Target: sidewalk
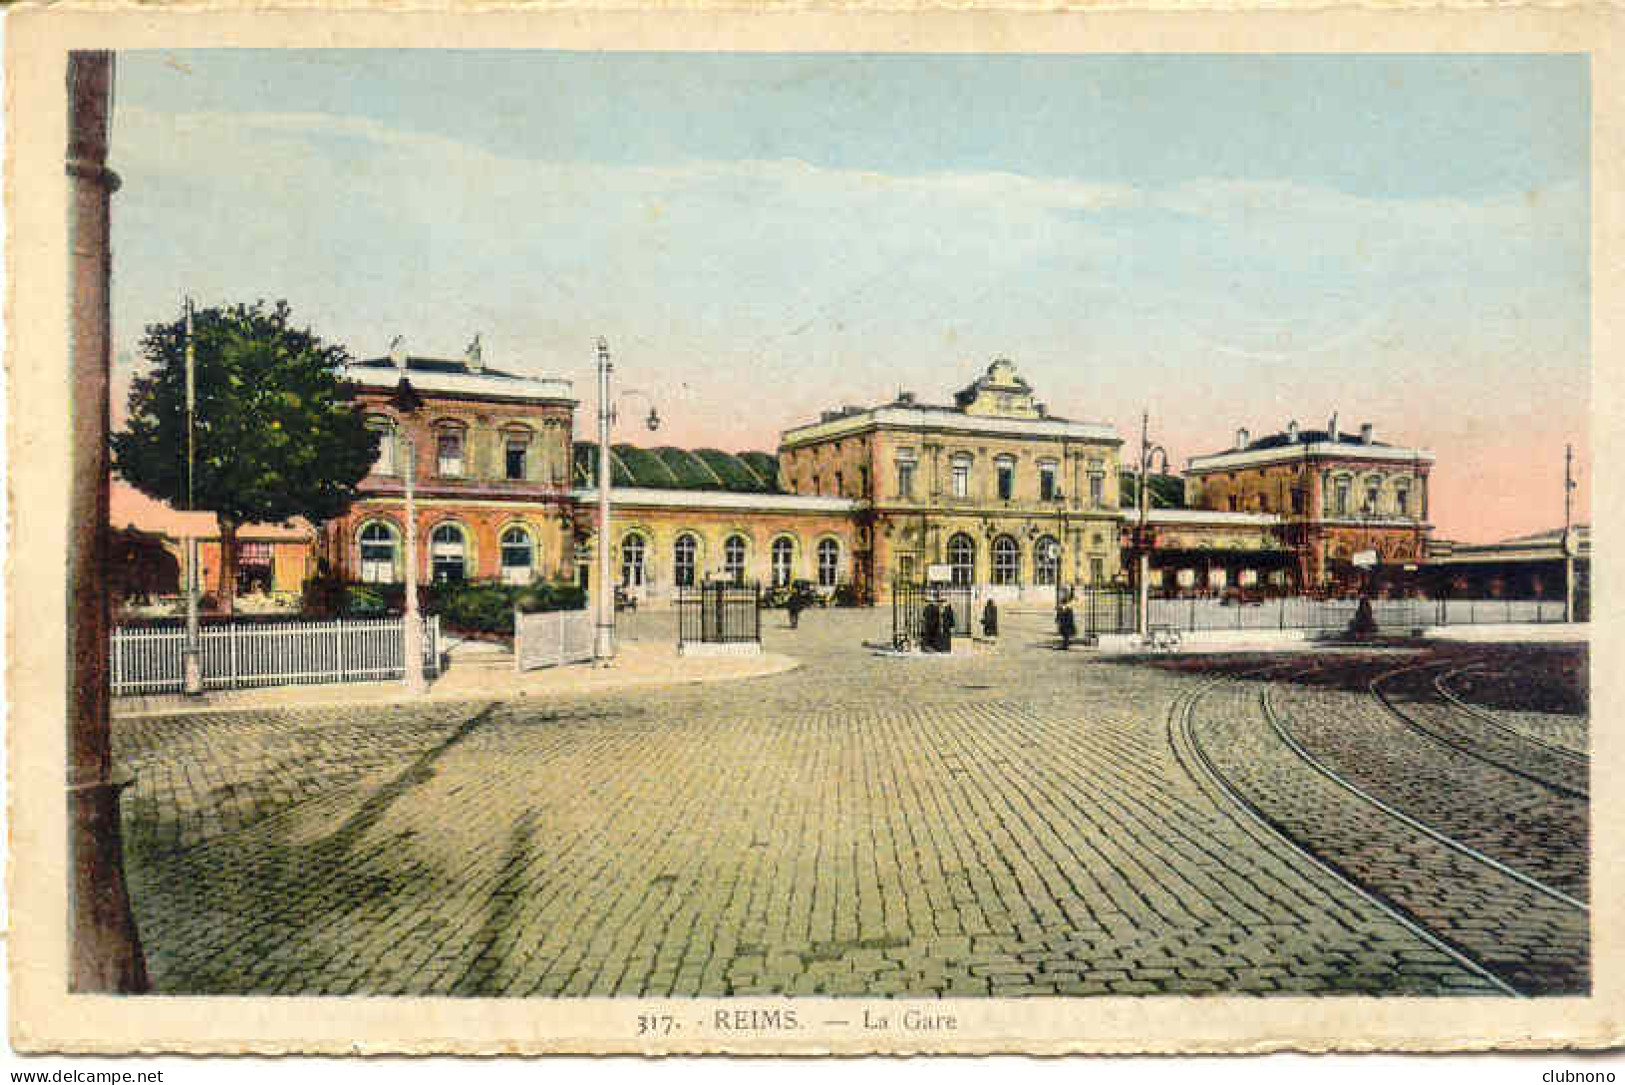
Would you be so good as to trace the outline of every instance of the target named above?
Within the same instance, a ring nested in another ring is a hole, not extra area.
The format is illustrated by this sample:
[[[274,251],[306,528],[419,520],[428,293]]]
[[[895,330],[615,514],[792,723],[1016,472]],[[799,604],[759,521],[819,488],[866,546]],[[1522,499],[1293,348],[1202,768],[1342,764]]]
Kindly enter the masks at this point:
[[[738,680],[787,672],[801,665],[797,659],[772,653],[751,657],[679,658],[674,642],[623,641],[612,667],[582,663],[523,672],[513,670],[510,656],[484,662],[477,654],[455,658],[446,672],[431,682],[428,692],[418,697],[407,692],[402,681],[315,684],[210,691],[199,697],[171,694],[115,697],[111,714],[120,718],[332,706],[383,705],[428,701],[503,700],[581,695],[632,687]]]

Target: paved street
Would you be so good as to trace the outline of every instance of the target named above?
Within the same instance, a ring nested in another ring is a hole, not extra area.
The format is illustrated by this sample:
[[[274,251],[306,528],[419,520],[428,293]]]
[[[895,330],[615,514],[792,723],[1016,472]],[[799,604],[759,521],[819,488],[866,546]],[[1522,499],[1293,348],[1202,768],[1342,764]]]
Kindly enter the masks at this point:
[[[1502,727],[1584,750],[1583,705],[1518,699],[1527,652],[1506,646],[1144,662],[1053,652],[1041,617],[1008,615],[998,648],[967,658],[880,659],[861,647],[886,633],[887,611],[811,611],[796,632],[768,614],[767,649],[803,660],[793,672],[713,685],[653,687],[558,699],[244,712],[116,720],[119,767],[136,778],[124,806],[131,891],[157,990],[173,993],[493,995],[1015,995],[1396,993],[1501,995],[1585,989],[1586,914],[1550,895],[1585,896],[1584,799],[1541,791],[1550,751],[1528,780],[1473,755],[1521,756],[1502,730],[1474,746],[1468,728],[1488,726],[1443,699],[1411,714],[1451,730],[1463,753],[1387,718],[1367,682],[1417,663]],[[1481,814],[1458,819],[1441,779],[1458,779],[1462,802],[1514,809],[1502,831],[1474,838],[1512,873],[1496,872],[1392,817],[1309,766],[1281,736],[1448,838]],[[669,618],[641,614],[639,637],[670,636]],[[1422,694],[1400,681],[1398,707]]]

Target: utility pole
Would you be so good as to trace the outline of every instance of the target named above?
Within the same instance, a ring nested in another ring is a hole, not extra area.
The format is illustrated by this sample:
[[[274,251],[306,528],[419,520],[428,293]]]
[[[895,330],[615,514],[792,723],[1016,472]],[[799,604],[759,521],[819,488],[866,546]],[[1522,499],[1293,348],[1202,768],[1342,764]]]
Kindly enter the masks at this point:
[[[614,593],[611,583],[611,509],[610,492],[612,480],[610,441],[612,410],[610,399],[610,376],[613,368],[607,341],[601,336],[596,341],[597,350],[599,406],[598,417],[598,528],[597,548],[598,582],[596,586],[596,631],[594,656],[601,666],[609,666],[615,654]]]
[[[415,441],[410,433],[403,434],[404,472],[404,526],[405,593],[403,623],[404,683],[408,691],[414,694],[423,694],[427,688],[423,668],[423,649],[424,631],[418,603],[418,583],[417,528],[415,498]]]
[[[1136,630],[1143,640],[1149,633],[1149,578],[1150,538],[1148,530],[1149,484],[1150,469],[1156,455],[1161,455],[1164,473],[1169,469],[1166,451],[1159,445],[1152,445],[1149,440],[1149,413],[1145,410],[1142,414],[1142,436],[1139,477],[1137,483],[1139,503],[1139,523],[1136,541],[1137,559],[1137,586],[1138,598]]]
[[[67,60],[68,137],[65,166],[68,179],[70,306],[71,469],[68,496],[68,624],[66,769],[68,946],[68,991],[79,993],[138,993],[149,989],[148,977],[123,875],[118,782],[114,781],[110,739],[110,608],[106,581],[109,509],[108,425],[110,394],[110,202],[121,182],[106,165],[113,96],[114,56],[110,51],[70,51]]]
[[[189,696],[201,696],[203,691],[198,608],[199,577],[198,572],[200,545],[195,526],[186,540],[186,621],[183,672],[184,693]],[[195,331],[193,302],[189,296],[185,301],[185,403],[187,442],[187,484],[186,511],[195,511]]]
[[[1574,621],[1575,605],[1575,558],[1578,548],[1572,525],[1572,496],[1576,486],[1573,476],[1572,444],[1566,444],[1565,449],[1565,516],[1562,548],[1564,559],[1565,592],[1564,619],[1566,623]]]

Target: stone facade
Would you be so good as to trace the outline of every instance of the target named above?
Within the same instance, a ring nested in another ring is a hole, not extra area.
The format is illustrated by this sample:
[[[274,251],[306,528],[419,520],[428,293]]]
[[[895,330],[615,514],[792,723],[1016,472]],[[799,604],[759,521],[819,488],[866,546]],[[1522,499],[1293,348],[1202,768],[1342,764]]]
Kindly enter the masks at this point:
[[[974,585],[996,598],[1053,602],[1057,585],[1108,584],[1120,577],[1118,535],[1119,438],[1111,424],[1073,421],[1051,416],[1008,360],[999,359],[950,406],[923,405],[907,392],[887,405],[826,411],[818,422],[785,431],[779,449],[781,486],[801,495],[838,495],[854,501],[854,571],[875,600],[887,599],[893,578],[920,580],[932,566],[948,566],[955,582]]]
[[[1268,514],[1280,517],[1279,538],[1296,554],[1294,583],[1307,587],[1323,587],[1353,577],[1355,555],[1372,552],[1379,564],[1401,566],[1423,562],[1427,555],[1428,479],[1434,459],[1431,451],[1376,442],[1371,425],[1363,425],[1358,435],[1338,432],[1335,416],[1325,430],[1300,430],[1294,421],[1284,431],[1255,440],[1241,429],[1231,450],[1191,458],[1186,471],[1187,503],[1198,510]]]
[[[611,491],[612,566],[618,585],[639,602],[659,606],[669,604],[679,586],[694,586],[706,580],[739,580],[774,587],[805,579],[827,597],[853,582],[854,522],[855,501],[830,497],[616,488]],[[580,489],[576,495],[578,577],[587,584],[596,566],[597,491]]]
[[[574,505],[570,484],[572,422],[575,403],[568,382],[536,380],[487,369],[479,362],[477,344],[462,362],[397,356],[352,364],[344,372],[371,424],[381,435],[379,457],[353,508],[324,528],[328,560],[348,580],[397,582],[404,579],[405,468],[410,454],[415,487],[419,579],[506,579],[513,582],[574,577]]]

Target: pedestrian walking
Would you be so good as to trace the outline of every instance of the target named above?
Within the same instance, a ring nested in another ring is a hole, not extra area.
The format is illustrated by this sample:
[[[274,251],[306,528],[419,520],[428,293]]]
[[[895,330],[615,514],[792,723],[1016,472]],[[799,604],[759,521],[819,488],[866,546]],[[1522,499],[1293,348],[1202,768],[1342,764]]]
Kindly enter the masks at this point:
[[[790,629],[797,629],[799,625],[799,616],[805,605],[805,601],[800,591],[796,589],[792,589],[786,603]]]
[[[988,599],[984,607],[982,615],[982,628],[984,637],[995,638],[998,634],[998,613],[996,605],[992,599]]]
[[[1070,603],[1064,603],[1057,613],[1057,626],[1060,639],[1060,649],[1064,651],[1069,649],[1071,640],[1076,636],[1076,622],[1073,610]]]
[[[934,652],[939,651],[939,640],[941,633],[941,616],[935,600],[928,600],[921,613],[921,623],[920,646],[923,651]]]
[[[941,606],[941,629],[939,651],[949,654],[952,650],[952,644],[951,640],[955,627],[955,620],[953,608],[945,602]]]

